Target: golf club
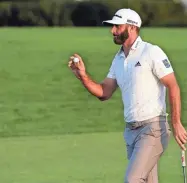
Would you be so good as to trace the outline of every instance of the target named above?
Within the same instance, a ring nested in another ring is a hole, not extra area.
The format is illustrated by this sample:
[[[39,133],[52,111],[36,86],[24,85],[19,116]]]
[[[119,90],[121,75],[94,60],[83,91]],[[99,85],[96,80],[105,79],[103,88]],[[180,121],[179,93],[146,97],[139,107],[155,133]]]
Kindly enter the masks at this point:
[[[185,156],[185,152],[183,149],[182,151],[181,159],[182,163],[183,175],[184,179],[184,183],[187,183],[186,180],[186,163]]]

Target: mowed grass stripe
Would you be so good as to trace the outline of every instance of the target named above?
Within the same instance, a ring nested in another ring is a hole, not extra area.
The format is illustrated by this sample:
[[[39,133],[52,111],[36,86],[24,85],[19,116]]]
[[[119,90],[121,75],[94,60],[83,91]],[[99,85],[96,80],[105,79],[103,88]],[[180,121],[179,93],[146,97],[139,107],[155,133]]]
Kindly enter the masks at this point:
[[[126,157],[126,150],[122,132],[95,133],[71,135],[54,136],[32,137],[22,137],[0,138],[0,155],[1,159],[0,164],[1,169],[0,174],[0,182],[7,183],[73,183],[104,183],[123,182],[124,175],[128,161]],[[180,161],[180,150],[172,137],[169,146],[162,158],[159,165],[159,175],[160,183],[168,182],[173,183],[183,181],[181,164]]]
[[[0,96],[0,137],[23,136],[41,136],[45,135],[104,132],[120,132],[124,130],[123,109],[123,105],[121,99],[121,94],[118,89],[110,101],[101,102],[89,94],[80,83],[72,74],[67,66],[68,59],[70,55],[76,52],[81,54],[85,61],[88,72],[94,80],[101,82],[106,76],[113,58],[119,47],[113,44],[112,38],[109,28],[25,28],[21,29],[15,28],[4,28],[0,30],[0,81],[1,85]],[[142,38],[160,46],[166,51],[172,63],[181,87],[182,99],[182,119],[187,125],[186,103],[187,79],[186,70],[187,44],[187,33],[186,29],[147,29],[143,28],[141,32]]]

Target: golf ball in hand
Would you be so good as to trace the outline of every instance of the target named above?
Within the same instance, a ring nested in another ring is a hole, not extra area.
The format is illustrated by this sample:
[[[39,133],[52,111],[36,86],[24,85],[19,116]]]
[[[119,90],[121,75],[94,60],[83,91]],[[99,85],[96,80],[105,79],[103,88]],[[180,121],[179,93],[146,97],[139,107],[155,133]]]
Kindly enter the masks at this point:
[[[73,62],[77,63],[78,61],[79,63],[79,58],[75,57],[74,56]]]

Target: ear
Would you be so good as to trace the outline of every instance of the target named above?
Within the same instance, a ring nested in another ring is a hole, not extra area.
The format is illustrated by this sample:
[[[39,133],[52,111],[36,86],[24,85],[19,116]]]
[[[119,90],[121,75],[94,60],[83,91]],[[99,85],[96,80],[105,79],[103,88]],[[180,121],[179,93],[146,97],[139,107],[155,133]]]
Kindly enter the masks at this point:
[[[128,26],[130,27],[130,32],[132,32],[136,31],[136,27],[132,25]]]
[[[130,34],[133,30],[133,27],[130,25],[129,24],[127,29]]]

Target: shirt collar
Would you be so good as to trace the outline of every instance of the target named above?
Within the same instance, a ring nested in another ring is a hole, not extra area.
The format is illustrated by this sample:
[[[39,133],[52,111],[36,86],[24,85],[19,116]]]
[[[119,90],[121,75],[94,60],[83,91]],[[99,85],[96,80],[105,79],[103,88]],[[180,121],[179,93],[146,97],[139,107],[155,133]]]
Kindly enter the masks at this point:
[[[139,47],[141,42],[142,42],[142,40],[140,36],[139,35],[131,47],[130,52],[129,50],[129,54],[130,54],[134,51]],[[118,53],[119,53],[120,56],[124,56],[123,47],[122,45],[121,47]]]
[[[141,37],[139,35],[133,44],[131,48],[131,50],[136,50],[139,46],[142,41]]]

